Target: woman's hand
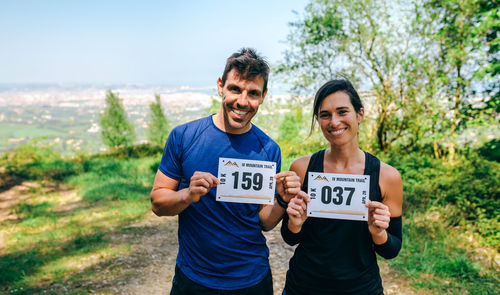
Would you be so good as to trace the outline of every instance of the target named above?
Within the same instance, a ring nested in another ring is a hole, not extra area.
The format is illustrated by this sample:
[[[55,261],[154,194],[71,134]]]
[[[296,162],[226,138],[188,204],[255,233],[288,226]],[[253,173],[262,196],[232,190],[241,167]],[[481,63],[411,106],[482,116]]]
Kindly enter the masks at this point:
[[[288,226],[289,230],[293,233],[299,233],[301,230],[303,224],[307,218],[307,204],[310,200],[309,196],[303,191],[299,191],[296,196],[291,199],[289,203],[286,211],[289,217]]]
[[[390,218],[391,215],[388,206],[380,202],[374,201],[369,201],[366,205],[368,208],[368,226],[374,242],[376,244],[383,244],[387,239],[387,234],[386,230],[389,226]]]

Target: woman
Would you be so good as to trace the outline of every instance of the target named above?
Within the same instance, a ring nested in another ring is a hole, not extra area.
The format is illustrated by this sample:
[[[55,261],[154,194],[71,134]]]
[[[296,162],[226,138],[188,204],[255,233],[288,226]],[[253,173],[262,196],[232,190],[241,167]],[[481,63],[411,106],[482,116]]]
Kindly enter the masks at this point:
[[[289,202],[282,224],[281,233],[286,243],[290,245],[298,245],[290,262],[283,294],[289,295],[300,294],[384,294],[375,252],[387,259],[396,257],[401,247],[402,235],[401,215],[402,211],[402,197],[403,193],[401,177],[397,170],[368,153],[361,150],[358,143],[358,128],[363,119],[364,111],[361,101],[356,91],[348,80],[332,80],[323,85],[318,91],[315,97],[311,130],[317,120],[325,138],[330,142],[330,148],[299,158],[292,163],[290,169],[298,174],[303,184],[301,192]],[[344,174],[370,175],[370,188],[368,206],[368,222],[307,217],[307,204],[310,200],[307,194],[308,186],[307,172],[339,173]]]

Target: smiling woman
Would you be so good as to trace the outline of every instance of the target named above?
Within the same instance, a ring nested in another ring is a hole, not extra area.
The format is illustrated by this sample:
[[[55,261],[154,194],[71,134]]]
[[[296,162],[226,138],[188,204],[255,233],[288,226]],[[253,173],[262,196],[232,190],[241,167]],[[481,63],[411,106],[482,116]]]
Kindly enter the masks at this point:
[[[298,245],[290,262],[290,268],[287,274],[284,294],[384,294],[375,252],[387,259],[396,257],[401,247],[402,235],[401,221],[402,207],[402,180],[397,170],[368,153],[360,150],[358,140],[358,128],[363,119],[364,109],[358,94],[348,80],[333,80],[324,84],[317,92],[314,102],[312,128],[317,119],[324,136],[330,144],[330,148],[299,158],[292,163],[290,170],[296,172],[302,183],[302,191],[307,192],[309,188],[314,186],[307,174],[312,172],[341,174],[356,175],[365,175],[370,177],[369,187],[362,193],[369,196],[369,200],[366,204],[368,220],[359,220],[334,216],[330,219],[308,216],[313,195],[299,194],[290,201],[282,225],[281,232],[285,242],[291,245]],[[348,197],[344,207],[342,190],[354,192],[355,188],[336,186],[335,205],[343,205],[328,207],[340,213],[352,212],[350,204],[352,193]],[[335,186],[340,182],[341,178],[336,178]],[[346,207],[348,211],[338,211]],[[329,189],[329,185],[322,187]]]

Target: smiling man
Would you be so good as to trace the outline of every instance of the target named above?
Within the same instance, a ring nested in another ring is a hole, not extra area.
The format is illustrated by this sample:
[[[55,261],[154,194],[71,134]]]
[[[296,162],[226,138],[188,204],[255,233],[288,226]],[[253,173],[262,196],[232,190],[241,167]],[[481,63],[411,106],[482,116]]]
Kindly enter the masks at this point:
[[[279,173],[281,162],[280,150],[277,144],[261,130],[251,123],[266,95],[269,70],[267,63],[251,49],[244,48],[229,57],[222,76],[217,81],[218,92],[222,99],[221,108],[219,113],[176,127],[171,133],[165,147],[151,194],[152,210],[158,216],[179,215],[178,237],[179,247],[172,287],[171,294],[273,294],[272,278],[268,258],[269,252],[262,230],[270,230],[277,224],[283,215],[288,201],[300,191],[299,177],[293,172],[287,171]],[[265,205],[216,201],[216,192],[219,158],[227,158],[276,162],[276,198],[279,200],[272,205]]]

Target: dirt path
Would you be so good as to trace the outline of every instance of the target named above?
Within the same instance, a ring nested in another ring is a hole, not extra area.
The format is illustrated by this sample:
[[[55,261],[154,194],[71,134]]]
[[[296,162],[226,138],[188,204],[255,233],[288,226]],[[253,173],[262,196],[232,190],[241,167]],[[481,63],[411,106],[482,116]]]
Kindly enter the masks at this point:
[[[174,269],[178,246],[177,241],[177,217],[164,217],[160,218],[149,212],[141,222],[126,227],[109,233],[107,237],[112,245],[125,245],[130,246],[129,255],[119,257],[107,264],[99,263],[81,270],[82,274],[88,274],[80,279],[69,279],[65,281],[50,282],[43,287],[44,293],[50,294],[81,293],[104,294],[169,294]],[[295,249],[285,244],[279,234],[279,224],[275,229],[265,234],[270,251],[270,259],[273,276],[275,294],[281,294],[284,283],[289,260]],[[39,185],[35,183],[25,182],[0,193],[0,220],[17,218],[16,214],[11,209],[18,203],[27,198],[29,189]],[[397,294],[410,295],[417,294],[409,285],[407,281],[397,278],[394,273],[385,263],[381,261],[380,265],[386,294]],[[73,199],[78,194],[70,189],[50,186],[46,190],[54,191],[60,189],[60,200],[65,199],[71,204],[75,203]],[[0,241],[4,238],[0,236]]]
[[[149,228],[149,232],[143,231],[138,237],[120,237],[131,241],[135,258],[128,260],[126,268],[135,270],[126,283],[109,290],[121,294],[168,294],[171,284],[177,251],[177,217],[165,217],[159,218],[150,213],[144,221],[133,226],[139,228]],[[265,234],[270,251],[270,259],[273,276],[275,294],[281,294],[283,287],[288,266],[288,261],[293,254],[294,248],[285,244],[280,236],[279,226]],[[393,294],[410,295],[417,294],[408,284],[408,282],[395,278],[393,273],[385,263],[380,263],[384,284],[385,294]],[[141,262],[139,267],[134,261]],[[143,261],[150,261],[144,265]]]

